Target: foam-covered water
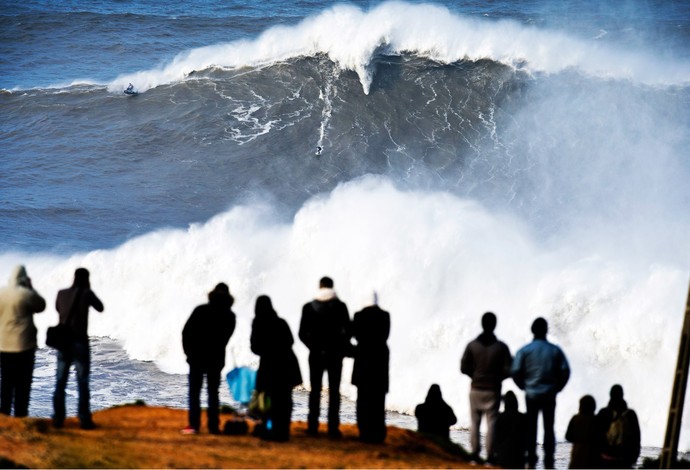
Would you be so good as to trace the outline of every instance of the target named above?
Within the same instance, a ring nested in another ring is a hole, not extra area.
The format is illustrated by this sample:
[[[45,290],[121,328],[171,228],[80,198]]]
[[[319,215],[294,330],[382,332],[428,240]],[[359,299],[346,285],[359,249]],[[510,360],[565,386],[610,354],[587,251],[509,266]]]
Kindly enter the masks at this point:
[[[537,315],[549,319],[551,339],[563,347],[574,373],[557,402],[557,429],[560,439],[581,395],[592,394],[601,408],[607,402],[610,385],[621,383],[642,424],[644,446],[661,446],[688,284],[689,236],[690,63],[686,40],[690,19],[675,6],[640,3],[615,15],[585,2],[569,2],[565,13],[552,6],[513,2],[475,8],[398,2],[359,6],[314,4],[290,16],[289,1],[273,15],[248,4],[242,14],[220,8],[205,16],[192,7],[183,14],[148,10],[144,4],[132,3],[133,16],[104,3],[75,13],[35,1],[15,13],[0,17],[11,54],[0,100],[0,272],[23,262],[50,306],[57,290],[69,284],[75,267],[86,266],[107,311],[91,315],[91,335],[113,339],[124,351],[116,354],[107,341],[95,343],[113,359],[113,367],[135,370],[136,380],[103,386],[94,401],[102,407],[136,398],[178,407],[185,388],[160,398],[142,386],[144,375],[179,378],[186,370],[179,334],[189,314],[216,282],[227,281],[235,298],[239,324],[228,349],[227,364],[257,364],[248,345],[254,298],[267,293],[296,335],[302,304],[311,298],[321,275],[332,275],[341,298],[356,312],[374,288],[392,317],[390,411],[409,413],[425,396],[430,383],[439,383],[463,426],[468,426],[468,379],[459,373],[459,359],[466,344],[478,334],[481,314],[490,309],[498,315],[497,335],[515,351],[530,339],[529,326]],[[78,36],[71,36],[69,20],[109,27],[86,35],[112,60],[106,68]],[[120,40],[124,30],[152,42],[135,58],[124,52],[137,42]],[[51,383],[36,380],[32,413],[48,398]],[[58,317],[51,308],[36,318],[41,338]],[[53,58],[42,48],[51,31],[57,42]],[[305,373],[307,350],[299,341],[294,347]],[[120,92],[131,81],[142,93],[131,99]],[[24,64],[34,58],[35,79],[11,58]],[[36,372],[42,379],[51,376],[46,362]],[[354,399],[356,390],[344,382],[344,395]],[[680,448],[688,449],[685,427]],[[76,58],[61,50],[71,44]]]

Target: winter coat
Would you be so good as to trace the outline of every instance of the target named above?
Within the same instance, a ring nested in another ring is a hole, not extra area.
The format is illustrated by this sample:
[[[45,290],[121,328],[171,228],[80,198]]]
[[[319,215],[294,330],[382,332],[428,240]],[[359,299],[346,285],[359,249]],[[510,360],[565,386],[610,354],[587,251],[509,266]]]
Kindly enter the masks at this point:
[[[222,370],[225,364],[225,354],[227,345],[236,325],[236,316],[228,307],[212,302],[195,308],[185,325],[182,332],[183,348],[190,366],[200,367],[209,370]]]
[[[29,279],[23,266],[18,266],[14,270],[6,287],[0,289],[0,352],[23,352],[37,347],[37,331],[33,319],[33,314],[44,311],[47,303],[30,285]]]
[[[56,309],[59,314],[59,323],[68,325],[74,339],[83,340],[88,339],[88,328],[89,308],[92,307],[99,312],[103,311],[104,307],[101,301],[90,288],[73,285],[72,287],[65,289],[59,291],[56,300]]]
[[[303,306],[299,332],[299,338],[305,344],[312,354],[324,355],[336,357],[344,357],[352,354],[350,341],[351,335],[351,324],[348,310],[345,304],[338,299],[334,291],[328,288],[321,288],[316,298]]]
[[[297,359],[292,349],[294,339],[287,322],[272,312],[272,314],[257,315],[253,321],[250,341],[251,351],[261,357],[256,380],[256,390],[270,392],[290,389],[302,383],[302,377]]]
[[[638,419],[634,410],[628,408],[626,401],[622,399],[618,401],[611,400],[606,408],[601,409],[597,415],[598,437],[602,460],[602,466],[606,468],[633,468],[640,454],[641,434]],[[619,431],[618,442],[612,442],[611,429],[611,424],[617,416],[621,416],[622,427]]]
[[[493,455],[492,459],[495,464],[505,468],[524,468],[526,463],[527,441],[527,416],[523,413],[521,413],[516,409],[504,411],[497,416],[494,429]]]
[[[494,334],[484,332],[471,342],[467,346],[461,360],[461,372],[472,379],[471,388],[481,390],[489,390],[500,393],[502,381],[510,376],[510,371],[512,363],[512,357],[506,344],[498,340]]]
[[[386,343],[390,330],[390,314],[374,305],[355,313],[352,325],[353,336],[357,342],[354,354],[354,362],[352,378],[352,384],[361,387],[374,388],[388,393],[389,381],[389,350]]]
[[[427,397],[424,403],[417,405],[415,412],[418,422],[418,432],[429,434],[446,439],[450,439],[450,427],[458,421],[451,407],[443,400],[440,389],[437,385],[432,385],[428,392]]]
[[[528,397],[554,396],[564,388],[570,376],[570,371],[567,359],[560,348],[544,339],[535,338],[532,342],[520,349],[516,355],[511,368],[511,374],[517,386],[525,391]]]
[[[584,415],[579,413],[571,418],[566,433],[566,440],[572,443],[571,457],[570,461],[569,468],[597,468],[602,467],[599,458],[597,435],[597,418],[593,415]]]

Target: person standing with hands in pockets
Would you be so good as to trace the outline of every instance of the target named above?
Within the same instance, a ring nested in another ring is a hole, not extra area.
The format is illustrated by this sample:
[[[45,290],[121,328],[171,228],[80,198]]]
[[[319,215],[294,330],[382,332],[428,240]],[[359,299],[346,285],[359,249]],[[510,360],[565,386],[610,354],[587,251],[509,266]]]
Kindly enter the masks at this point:
[[[562,350],[558,346],[547,341],[548,322],[543,318],[539,317],[533,323],[531,329],[534,336],[533,341],[519,350],[514,359],[511,371],[514,381],[519,388],[525,391],[527,410],[528,442],[528,468],[535,468],[538,459],[536,453],[538,417],[542,413],[544,433],[543,447],[544,451],[544,466],[548,469],[554,467],[555,439],[554,427],[556,400],[556,396],[566,385],[570,376],[570,370],[568,362]]]
[[[309,371],[311,390],[309,395],[308,434],[313,435],[318,434],[320,407],[320,397],[324,371],[328,374],[329,397],[328,418],[328,436],[335,438],[342,437],[339,429],[340,387],[343,361],[344,357],[351,354],[351,323],[347,307],[337,296],[333,288],[334,284],[332,278],[324,277],[319,281],[319,290],[315,298],[303,306],[299,332],[299,337],[309,350]]]
[[[468,344],[461,360],[461,372],[472,379],[470,392],[471,434],[472,460],[478,460],[480,451],[480,427],[482,415],[486,416],[487,431],[486,436],[486,442],[487,460],[491,461],[493,454],[493,441],[495,423],[498,416],[501,400],[502,381],[510,376],[512,358],[509,349],[506,344],[496,338],[494,332],[497,322],[496,314],[487,311],[482,317],[481,321],[483,332],[474,340]]]

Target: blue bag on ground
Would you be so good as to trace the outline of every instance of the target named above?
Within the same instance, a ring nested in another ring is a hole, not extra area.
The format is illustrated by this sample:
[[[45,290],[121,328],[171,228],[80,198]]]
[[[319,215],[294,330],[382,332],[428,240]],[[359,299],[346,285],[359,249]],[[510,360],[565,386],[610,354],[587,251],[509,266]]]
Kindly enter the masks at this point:
[[[255,386],[257,371],[248,367],[243,366],[241,367],[236,367],[229,372],[226,377],[229,388],[234,400],[245,405],[249,403]]]

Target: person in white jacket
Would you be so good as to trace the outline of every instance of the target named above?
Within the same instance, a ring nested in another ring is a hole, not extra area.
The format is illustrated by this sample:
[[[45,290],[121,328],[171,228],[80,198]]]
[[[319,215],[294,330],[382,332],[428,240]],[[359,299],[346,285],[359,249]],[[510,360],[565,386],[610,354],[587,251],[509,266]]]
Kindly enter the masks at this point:
[[[20,265],[15,267],[9,280],[8,285],[0,290],[0,413],[10,415],[14,406],[14,416],[23,417],[28,415],[31,387],[37,344],[37,330],[34,324],[33,315],[45,310],[46,302],[33,288],[24,266]]]

